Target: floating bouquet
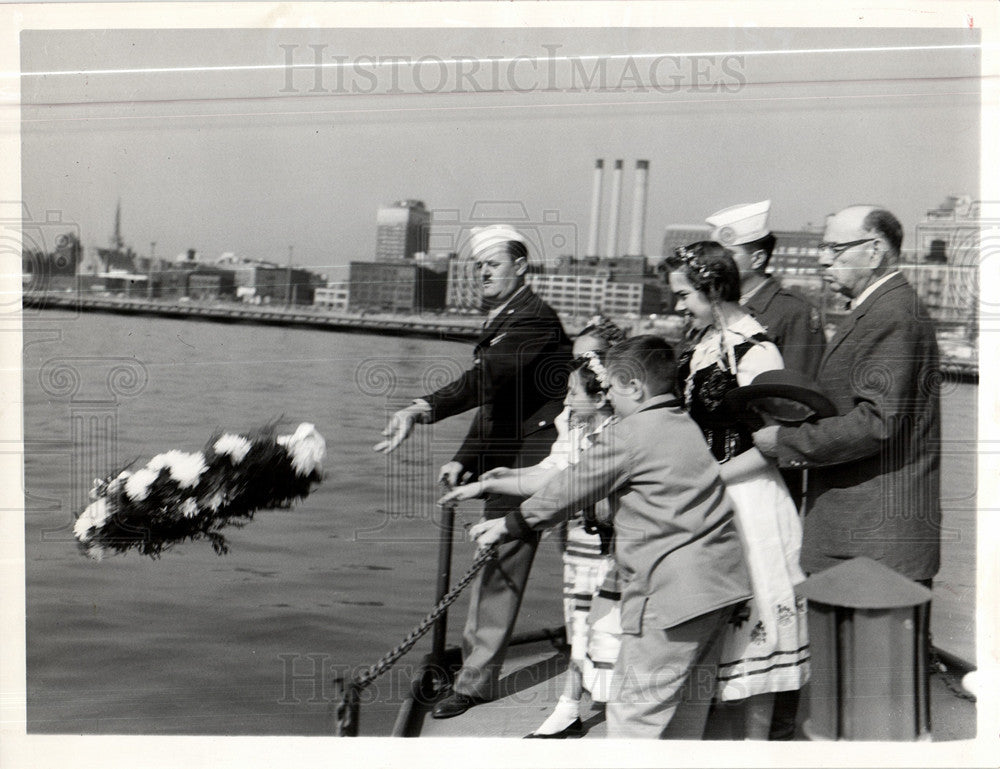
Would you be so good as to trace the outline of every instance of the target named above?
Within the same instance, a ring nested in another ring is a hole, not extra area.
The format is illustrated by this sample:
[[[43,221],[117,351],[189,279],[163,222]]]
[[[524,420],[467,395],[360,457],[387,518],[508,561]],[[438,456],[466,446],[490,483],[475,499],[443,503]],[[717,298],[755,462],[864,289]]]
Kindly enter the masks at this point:
[[[208,538],[218,554],[229,550],[221,530],[225,525],[243,525],[260,509],[289,507],[296,499],[305,498],[322,479],[322,465],[325,455],[325,441],[312,424],[302,423],[292,435],[277,436],[273,425],[244,434],[225,433],[214,436],[202,452],[190,453],[173,450],[153,457],[144,467],[95,480],[90,496],[93,501],[78,517],[73,530],[83,549],[96,560],[106,554],[134,550],[155,557],[178,542]]]

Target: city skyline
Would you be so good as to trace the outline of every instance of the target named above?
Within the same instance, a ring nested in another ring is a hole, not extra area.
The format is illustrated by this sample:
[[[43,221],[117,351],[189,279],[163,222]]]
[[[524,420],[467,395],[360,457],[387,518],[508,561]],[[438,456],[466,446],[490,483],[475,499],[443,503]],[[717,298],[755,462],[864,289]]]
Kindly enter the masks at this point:
[[[377,210],[395,200],[420,199],[432,213],[432,241],[444,218],[469,227],[475,207],[503,200],[521,206],[531,227],[557,224],[570,242],[563,252],[584,255],[590,216],[591,175],[595,158],[626,161],[619,238],[627,239],[632,166],[639,157],[651,161],[644,250],[655,257],[668,224],[698,224],[711,212],[735,203],[772,199],[771,227],[788,231],[822,223],[826,214],[854,201],[880,202],[901,216],[910,242],[917,222],[946,195],[979,190],[979,55],[967,30],[646,30],[481,30],[408,30],[405,45],[386,30],[214,30],[210,46],[203,31],[24,32],[23,72],[42,73],[22,78],[22,196],[36,221],[53,209],[79,228],[85,249],[104,245],[113,228],[115,203],[122,199],[122,229],[127,243],[144,256],[152,241],[165,259],[194,247],[209,261],[224,253],[284,263],[292,245],[295,264],[340,277],[349,261],[375,258]]]

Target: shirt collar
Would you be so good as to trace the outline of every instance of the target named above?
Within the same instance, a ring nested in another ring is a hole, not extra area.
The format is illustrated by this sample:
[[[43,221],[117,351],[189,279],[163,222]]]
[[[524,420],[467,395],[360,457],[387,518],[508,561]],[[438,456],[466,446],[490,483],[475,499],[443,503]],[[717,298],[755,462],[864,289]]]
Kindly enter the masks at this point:
[[[744,305],[748,303],[748,301],[754,297],[768,284],[768,280],[764,280],[748,292],[742,294],[739,301]]]
[[[879,287],[895,276],[900,274],[899,270],[894,270],[881,278],[867,288],[856,298],[851,301],[850,306],[852,310],[856,309]]]
[[[653,397],[640,404],[639,408],[634,413],[638,413],[650,409],[660,407],[680,407],[680,401],[677,396],[671,393],[665,393]]]

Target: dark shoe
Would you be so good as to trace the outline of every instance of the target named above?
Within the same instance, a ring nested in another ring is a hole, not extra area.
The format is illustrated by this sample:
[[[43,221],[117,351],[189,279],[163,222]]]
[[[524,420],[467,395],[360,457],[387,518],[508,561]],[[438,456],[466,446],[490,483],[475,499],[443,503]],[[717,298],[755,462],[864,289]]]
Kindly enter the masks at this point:
[[[581,719],[579,717],[561,731],[549,734],[545,734],[531,733],[525,736],[524,739],[558,739],[579,738],[583,737],[584,733]]]
[[[432,717],[438,719],[451,718],[462,714],[472,707],[485,701],[485,700],[456,692],[438,702],[435,706],[432,712]]]

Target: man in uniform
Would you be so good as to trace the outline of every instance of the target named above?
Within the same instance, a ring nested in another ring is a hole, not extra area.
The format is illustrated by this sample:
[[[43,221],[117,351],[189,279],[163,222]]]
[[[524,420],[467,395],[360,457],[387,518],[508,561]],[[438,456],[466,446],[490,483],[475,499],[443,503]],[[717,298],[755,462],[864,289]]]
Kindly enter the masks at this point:
[[[766,271],[777,240],[767,226],[770,200],[757,203],[735,205],[712,214],[705,221],[714,228],[711,238],[732,252],[741,276],[741,304],[751,312],[766,330],[769,337],[779,348],[786,367],[815,378],[824,352],[825,340],[819,310],[796,292],[783,286]]]
[[[394,414],[375,451],[392,452],[409,434],[415,423],[431,423],[476,408],[467,436],[453,459],[440,468],[440,479],[450,486],[471,480],[489,469],[503,466],[516,468],[534,465],[547,456],[557,434],[553,420],[562,410],[572,346],[556,313],[524,284],[528,268],[527,240],[509,224],[474,229],[470,245],[488,314],[483,334],[475,346],[473,364],[461,377]],[[495,698],[499,674],[539,539],[534,537],[501,545],[498,557],[485,565],[472,586],[464,640],[463,665],[455,680],[453,694],[436,704],[434,718],[458,716],[474,705]],[[494,494],[485,500],[484,517],[499,518],[518,508],[519,500]]]

